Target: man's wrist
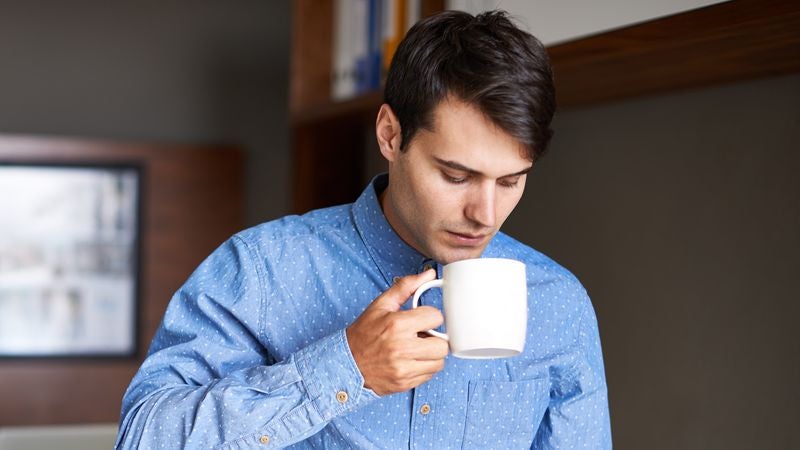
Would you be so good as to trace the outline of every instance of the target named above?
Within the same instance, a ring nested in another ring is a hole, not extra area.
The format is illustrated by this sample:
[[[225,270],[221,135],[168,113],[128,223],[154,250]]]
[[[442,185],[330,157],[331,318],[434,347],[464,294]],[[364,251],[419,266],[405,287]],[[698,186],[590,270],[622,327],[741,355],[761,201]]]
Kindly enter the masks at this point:
[[[324,420],[330,420],[379,398],[374,392],[364,386],[364,378],[357,366],[349,347],[346,335],[346,330],[342,329],[318,341],[299,351],[295,355],[295,362],[298,371],[301,375],[305,388]]]

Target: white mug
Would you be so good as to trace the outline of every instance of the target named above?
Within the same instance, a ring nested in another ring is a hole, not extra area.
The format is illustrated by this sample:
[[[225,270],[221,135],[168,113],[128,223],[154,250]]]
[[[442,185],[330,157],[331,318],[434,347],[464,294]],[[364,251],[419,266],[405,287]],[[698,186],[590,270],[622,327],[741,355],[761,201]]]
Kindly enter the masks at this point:
[[[496,258],[478,258],[459,261],[444,265],[442,278],[423,283],[415,292],[411,306],[416,309],[420,297],[426,290],[436,287],[442,288],[446,334],[429,329],[428,334],[448,340],[453,356],[469,359],[484,359],[516,356],[524,350],[527,324],[527,292],[526,269],[524,263],[515,260]]]

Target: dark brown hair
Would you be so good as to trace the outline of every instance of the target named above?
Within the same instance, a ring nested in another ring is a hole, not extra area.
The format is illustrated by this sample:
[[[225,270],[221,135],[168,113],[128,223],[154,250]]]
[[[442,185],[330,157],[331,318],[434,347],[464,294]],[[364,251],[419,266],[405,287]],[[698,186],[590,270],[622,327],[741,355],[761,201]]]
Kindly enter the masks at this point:
[[[405,149],[420,128],[432,130],[433,111],[440,102],[451,96],[476,107],[494,123],[525,146],[529,160],[535,161],[545,153],[552,134],[550,125],[555,109],[555,92],[549,59],[541,42],[533,36],[515,26],[504,11],[490,11],[475,16],[461,11],[446,11],[421,20],[411,28],[399,46],[390,66],[384,93],[384,101],[393,109],[401,125],[401,151]]]

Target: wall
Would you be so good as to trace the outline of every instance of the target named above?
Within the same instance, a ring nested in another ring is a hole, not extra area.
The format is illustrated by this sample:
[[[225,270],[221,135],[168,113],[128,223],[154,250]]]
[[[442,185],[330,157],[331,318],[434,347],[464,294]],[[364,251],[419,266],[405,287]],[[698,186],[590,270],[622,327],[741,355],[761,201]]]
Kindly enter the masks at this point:
[[[610,391],[613,434],[616,449],[800,449],[800,439],[794,429],[800,421],[796,400],[800,397],[800,338],[797,334],[800,224],[800,75],[648,98],[558,113],[554,125],[556,132],[551,151],[531,173],[523,200],[507,223],[505,230],[556,259],[578,275],[592,296],[599,319]]]
[[[67,2],[29,2],[18,0],[0,0],[0,133],[45,134],[144,141],[239,144],[246,150],[246,223],[252,224],[284,214],[289,208],[288,175],[289,169],[287,104],[288,66],[291,1],[229,0],[192,0],[105,2],[98,0],[75,0]]]
[[[448,9],[464,10],[474,14],[479,12],[498,8],[508,11],[532,33],[546,45],[551,45],[674,14],[723,2],[728,0],[607,0],[602,1],[582,0],[448,0],[446,4]]]

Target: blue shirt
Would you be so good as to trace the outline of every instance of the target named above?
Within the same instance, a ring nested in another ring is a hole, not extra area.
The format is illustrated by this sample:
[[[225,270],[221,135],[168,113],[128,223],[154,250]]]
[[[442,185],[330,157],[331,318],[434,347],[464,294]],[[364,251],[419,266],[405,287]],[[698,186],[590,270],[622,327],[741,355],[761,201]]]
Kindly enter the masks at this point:
[[[572,274],[545,256],[499,232],[492,240],[482,256],[513,258],[526,263],[529,304],[528,334],[523,354],[509,359],[469,360],[448,357],[443,371],[411,391],[380,397],[367,388],[351,354],[344,331],[378,295],[389,288],[395,277],[421,272],[430,261],[402,241],[385,220],[377,196],[387,183],[386,175],[376,178],[354,204],[324,209],[263,224],[234,235],[203,262],[171,300],[147,356],[124,396],[117,448],[268,449],[289,446],[294,449],[387,448],[598,449],[611,447],[605,376],[595,315],[585,290]],[[431,290],[423,296],[423,303],[441,307],[441,290]]]

